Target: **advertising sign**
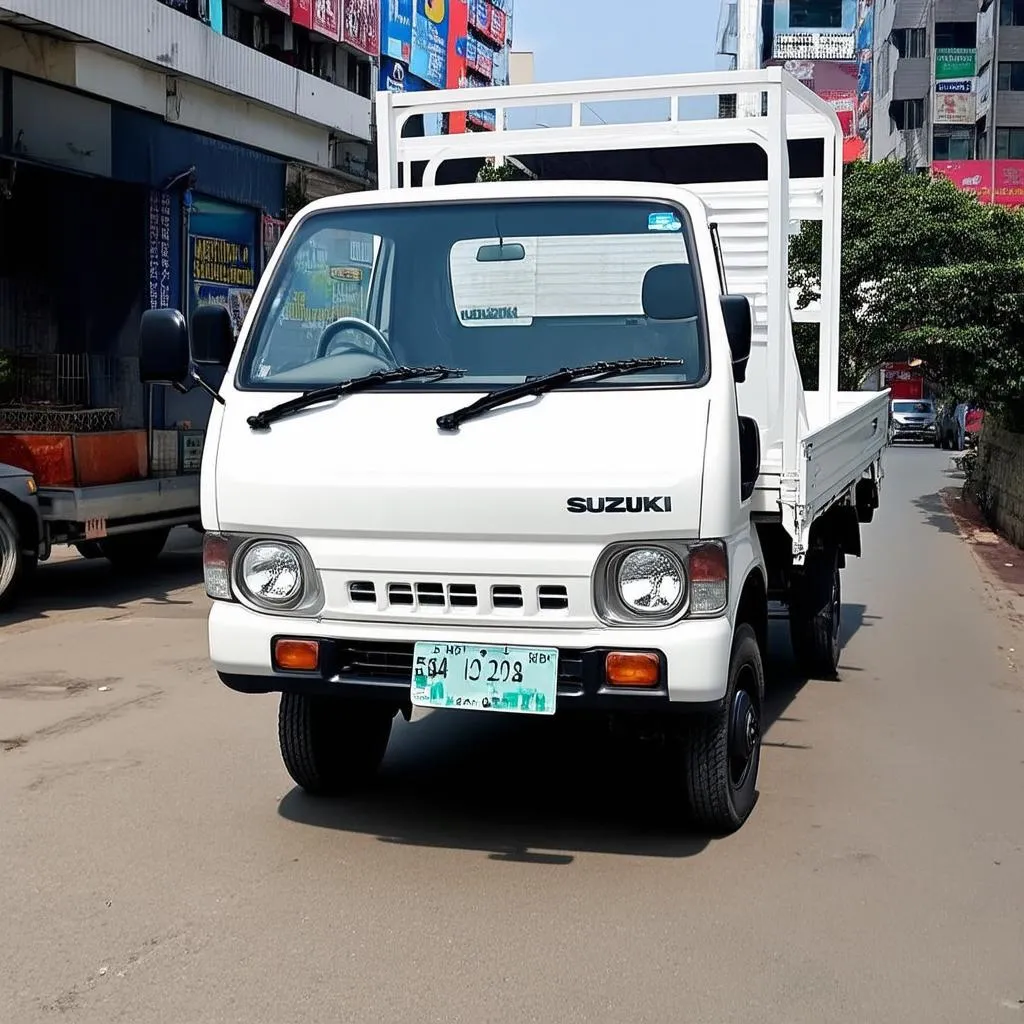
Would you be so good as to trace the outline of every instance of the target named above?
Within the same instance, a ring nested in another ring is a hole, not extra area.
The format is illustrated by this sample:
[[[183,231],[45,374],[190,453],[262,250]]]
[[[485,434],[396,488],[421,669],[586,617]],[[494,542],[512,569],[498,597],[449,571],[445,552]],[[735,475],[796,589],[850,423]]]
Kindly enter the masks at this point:
[[[773,57],[777,59],[854,60],[858,0],[843,0],[838,19],[824,16],[825,5],[818,5],[823,14],[816,14],[814,5],[791,4],[790,0],[775,0],[773,22],[774,30]]]
[[[469,3],[465,0],[450,0],[446,76],[446,88],[451,89],[466,87],[466,52],[469,23]],[[466,113],[462,111],[451,111],[447,117],[447,130],[449,134],[460,134],[466,131]]]
[[[972,124],[977,120],[976,67],[976,51],[972,48],[942,48],[935,51],[935,84],[933,120],[935,124]]]
[[[982,69],[975,82],[976,102],[976,120],[987,116],[991,107],[992,75],[993,66],[991,62]]]
[[[858,156],[870,151],[870,143],[872,112],[874,25],[874,0],[860,0],[858,7],[857,40],[857,105],[855,138],[859,141],[859,151]]]
[[[410,72],[436,88],[445,88],[447,80],[448,12],[449,0],[414,0],[412,31],[412,49],[410,61]]]
[[[313,25],[313,10],[314,0],[292,0],[291,7],[291,17],[294,24],[304,28],[311,29]]]
[[[381,55],[409,64],[411,57],[414,0],[381,0],[380,49]]]
[[[336,41],[340,40],[340,0],[313,0],[312,13],[312,29],[322,35]]]
[[[172,305],[172,205],[170,193],[153,189],[149,194],[148,215],[148,246],[149,264],[148,287],[149,309],[167,308]],[[175,295],[173,303],[178,302]]]
[[[257,278],[256,255],[256,214],[246,209],[207,199],[195,199],[190,217],[188,245],[189,289],[189,316],[197,306],[214,303],[224,306],[229,310],[236,337],[252,300]]]
[[[381,0],[341,0],[341,41],[356,50],[371,57],[376,57],[381,53],[380,42]]]
[[[291,0],[264,0],[264,5],[280,12],[290,17],[292,4]]]
[[[983,202],[994,202],[999,205],[1010,206],[1024,206],[1024,160],[1008,160],[995,160],[995,177],[993,182],[992,163],[987,160],[953,161],[935,162],[932,166],[933,174],[947,178],[962,190],[973,192]]]
[[[411,75],[405,65],[388,57],[381,57],[378,89],[396,93],[428,91],[430,87],[424,82]],[[424,130],[425,135],[441,135],[442,114],[423,114]]]

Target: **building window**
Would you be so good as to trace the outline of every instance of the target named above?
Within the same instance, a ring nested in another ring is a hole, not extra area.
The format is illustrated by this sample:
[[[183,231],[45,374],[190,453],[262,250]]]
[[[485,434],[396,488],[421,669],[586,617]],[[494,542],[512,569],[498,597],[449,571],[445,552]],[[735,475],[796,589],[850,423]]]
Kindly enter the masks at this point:
[[[969,131],[951,133],[947,135],[936,134],[933,141],[933,160],[943,161],[954,160],[969,160],[974,158],[974,144],[973,133]]]
[[[999,23],[1003,26],[1024,26],[1024,0],[1001,0],[999,15]]]
[[[927,34],[924,28],[909,29],[897,30],[892,33],[891,40],[901,58],[927,58]]]
[[[1014,92],[1024,91],[1024,61],[1001,61],[998,65],[998,90]]]
[[[890,114],[897,130],[909,130],[921,128],[924,124],[924,99],[912,99],[903,101],[896,101],[891,105]]]
[[[996,159],[1024,159],[1024,128],[998,128],[996,132]]]
[[[956,48],[976,48],[977,30],[976,22],[947,22],[935,24],[935,45],[937,49]]]
[[[791,29],[801,28],[808,29],[841,29],[843,25],[842,11],[843,5],[842,0],[790,0],[790,9],[789,20]]]

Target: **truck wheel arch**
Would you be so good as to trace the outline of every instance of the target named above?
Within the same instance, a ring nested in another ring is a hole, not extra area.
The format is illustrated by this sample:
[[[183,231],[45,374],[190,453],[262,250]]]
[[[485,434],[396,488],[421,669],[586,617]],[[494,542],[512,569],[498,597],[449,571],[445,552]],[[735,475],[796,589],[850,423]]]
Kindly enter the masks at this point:
[[[22,550],[37,551],[40,542],[38,518],[34,510],[27,504],[6,490],[0,488],[0,501],[14,519],[18,529]]]
[[[768,637],[768,608],[766,580],[760,567],[754,566],[745,578],[737,607],[734,630],[744,623],[748,624],[753,628],[763,657],[767,655]]]

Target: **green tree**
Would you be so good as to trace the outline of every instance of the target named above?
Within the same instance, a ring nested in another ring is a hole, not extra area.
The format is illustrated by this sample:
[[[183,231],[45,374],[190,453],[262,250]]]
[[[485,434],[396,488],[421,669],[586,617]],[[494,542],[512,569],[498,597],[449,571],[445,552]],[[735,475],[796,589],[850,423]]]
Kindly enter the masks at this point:
[[[883,361],[911,356],[926,360],[931,376],[962,397],[974,397],[992,409],[1022,393],[1024,366],[1021,295],[1024,291],[1024,216],[1015,210],[984,204],[944,179],[906,173],[897,163],[849,164],[844,173],[843,236],[840,297],[840,387],[855,388],[866,373]],[[799,290],[801,307],[821,295],[817,270],[821,241],[821,223],[807,222],[790,244],[790,283]],[[811,347],[807,333],[799,332],[797,341],[806,373]]]

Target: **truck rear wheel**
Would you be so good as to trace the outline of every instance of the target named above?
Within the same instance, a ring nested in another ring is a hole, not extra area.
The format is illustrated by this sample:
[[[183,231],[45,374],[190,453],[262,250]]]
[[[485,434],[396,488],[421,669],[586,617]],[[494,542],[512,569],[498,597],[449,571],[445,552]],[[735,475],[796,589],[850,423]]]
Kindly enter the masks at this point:
[[[841,578],[838,549],[833,546],[813,550],[807,555],[802,569],[795,571],[791,583],[789,610],[790,635],[793,651],[800,669],[812,678],[836,679],[840,653],[841,602]]]
[[[157,559],[165,546],[169,535],[169,528],[164,527],[108,537],[97,542],[100,552],[117,569],[123,571],[143,571],[150,568]]]
[[[36,559],[26,555],[22,548],[22,537],[15,516],[4,504],[0,502],[0,610],[7,610],[15,604],[36,565]]]
[[[700,715],[686,722],[681,751],[683,758],[689,809],[697,825],[717,834],[727,834],[737,831],[751,814],[757,799],[757,784],[761,747],[761,717],[764,692],[764,671],[761,651],[753,627],[740,623],[734,636],[724,710],[711,715]]]
[[[315,697],[283,692],[279,709],[279,740],[282,757],[291,779],[308,794],[316,796],[337,796],[353,791],[370,780],[376,772],[384,756],[390,736],[395,709],[387,704],[343,700],[332,697]]]

